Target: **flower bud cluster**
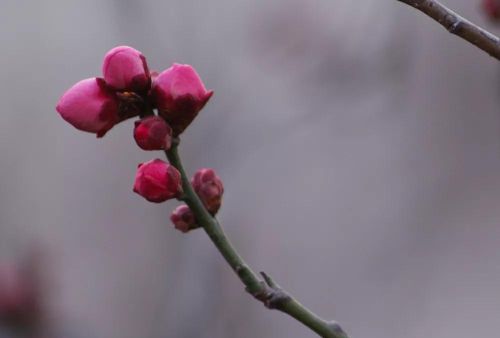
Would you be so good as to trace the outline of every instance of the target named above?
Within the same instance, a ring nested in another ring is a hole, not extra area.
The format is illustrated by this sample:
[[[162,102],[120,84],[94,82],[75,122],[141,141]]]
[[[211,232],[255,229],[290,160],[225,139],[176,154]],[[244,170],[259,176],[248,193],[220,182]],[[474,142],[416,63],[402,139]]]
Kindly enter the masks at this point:
[[[128,46],[120,46],[112,49],[105,55],[102,66],[102,76],[81,80],[66,91],[59,100],[56,109],[62,118],[78,129],[95,134],[99,137],[103,136],[116,124],[133,117],[139,117],[134,126],[133,137],[140,148],[147,151],[161,150],[168,151],[174,142],[178,142],[178,137],[191,123],[213,94],[212,90],[207,90],[195,69],[191,65],[175,64],[160,73],[150,72],[146,59],[140,51]],[[175,198],[180,199],[183,194],[180,172],[174,166],[159,159],[155,159],[138,165],[133,190],[148,201],[155,203],[159,203]],[[195,191],[209,213],[215,216],[221,205],[223,190],[222,182],[212,169],[200,169],[193,178],[192,183]],[[187,232],[198,227],[194,213],[187,205],[181,205],[171,214],[171,221],[178,230]]]
[[[224,190],[222,180],[218,177],[213,169],[203,168],[196,172],[191,181],[194,190],[209,213],[215,215],[221,207],[222,201],[222,197]],[[185,232],[198,228],[199,226],[196,222],[195,216],[191,210],[187,205],[181,205],[172,212],[171,220],[177,230]]]
[[[67,90],[60,99],[56,108],[61,117],[78,129],[95,134],[100,138],[116,124],[131,117],[138,116],[142,117],[153,114],[153,109],[157,109],[159,114],[169,125],[168,131],[162,133],[177,136],[185,130],[212,96],[213,92],[206,89],[195,69],[189,65],[174,64],[173,66],[158,74],[150,72],[145,58],[142,53],[132,47],[120,46],[110,50],[105,56],[102,67],[103,77],[90,78],[80,81]],[[153,142],[153,146],[142,139],[142,145],[146,144],[147,150],[165,149],[165,142]]]

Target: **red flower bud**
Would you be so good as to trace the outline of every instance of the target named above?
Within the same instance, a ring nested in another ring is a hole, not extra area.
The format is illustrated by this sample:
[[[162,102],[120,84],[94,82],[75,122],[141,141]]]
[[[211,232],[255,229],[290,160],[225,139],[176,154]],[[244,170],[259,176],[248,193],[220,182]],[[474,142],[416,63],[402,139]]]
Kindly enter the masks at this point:
[[[202,201],[207,210],[212,214],[216,214],[220,207],[222,202],[222,196],[224,191],[223,184],[221,180],[215,173],[213,169],[206,168],[202,168],[197,171],[194,176],[192,180],[192,184],[194,189]]]
[[[97,137],[101,137],[119,121],[118,110],[118,102],[113,93],[109,91],[103,79],[97,78],[90,78],[78,82],[65,92],[57,104],[56,109],[62,117],[76,128],[80,130],[97,134]]]
[[[136,175],[133,191],[144,197],[147,200],[151,202],[158,203],[177,197],[182,191],[181,180],[181,176],[178,170],[171,165],[159,159],[156,159],[145,163],[139,164]]]
[[[140,92],[147,92],[150,88],[151,80],[146,60],[142,53],[135,49],[127,46],[120,46],[112,49],[106,53],[103,63],[102,70],[104,79],[109,86],[116,90],[126,90]]]
[[[500,18],[500,0],[482,0],[482,5],[483,9],[488,17],[493,20],[499,20]]]
[[[201,80],[194,68],[189,65],[174,64],[173,66],[159,74],[155,79],[152,86],[152,92],[153,98],[160,113],[171,126],[175,135],[182,133],[193,120],[201,109],[203,108],[213,93],[213,91],[208,91]]]
[[[196,223],[196,220],[194,215],[190,208],[186,205],[181,205],[176,208],[172,213],[170,218],[176,229],[184,233],[188,232],[199,227]]]
[[[172,139],[172,130],[169,125],[165,122],[163,118],[156,116],[151,116],[135,122],[134,137],[138,146],[144,150],[167,150],[170,148]]]

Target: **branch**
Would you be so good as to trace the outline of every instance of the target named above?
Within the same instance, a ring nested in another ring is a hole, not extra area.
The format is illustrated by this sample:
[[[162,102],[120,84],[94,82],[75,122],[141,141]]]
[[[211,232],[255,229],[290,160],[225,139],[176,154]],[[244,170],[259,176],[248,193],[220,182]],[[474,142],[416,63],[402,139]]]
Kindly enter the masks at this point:
[[[275,309],[287,314],[294,318],[315,332],[320,336],[326,338],[349,338],[336,322],[327,321],[319,317],[301,304],[272,280],[267,274],[261,273],[263,281],[257,275],[245,262],[239,255],[230,242],[216,218],[211,215],[205,208],[194,190],[184,169],[177,150],[179,140],[176,140],[170,149],[166,153],[169,162],[178,169],[181,174],[184,193],[182,199],[190,208],[194,214],[199,225],[202,226],[214,244],[241,281],[245,286],[248,293],[261,302],[269,309]]]
[[[499,60],[500,60],[500,39],[496,36],[462,17],[435,0],[397,0],[421,11],[442,25],[451,33],[460,37],[486,52],[491,56]]]

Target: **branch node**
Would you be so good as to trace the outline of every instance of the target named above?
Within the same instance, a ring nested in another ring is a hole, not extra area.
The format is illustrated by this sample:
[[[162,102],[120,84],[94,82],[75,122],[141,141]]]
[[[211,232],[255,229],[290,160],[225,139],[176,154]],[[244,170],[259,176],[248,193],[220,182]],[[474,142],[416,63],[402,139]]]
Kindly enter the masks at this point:
[[[270,276],[263,272],[260,273],[265,281],[261,281],[261,289],[256,292],[250,292],[247,287],[246,291],[252,294],[252,296],[264,304],[265,307],[269,309],[282,309],[284,305],[288,302],[292,300],[291,296],[278,285],[274,281]]]
[[[455,22],[451,25],[448,27],[448,31],[452,34],[456,34],[457,31],[461,24],[461,21],[457,21]]]
[[[323,337],[342,338],[348,338],[345,335],[337,334],[329,327],[327,322],[320,318],[308,309],[304,307],[274,282],[272,278],[265,273],[261,273],[262,279],[257,276],[254,272],[243,260],[229,241],[216,219],[210,215],[194,190],[187,176],[177,151],[178,140],[174,140],[171,149],[165,152],[170,163],[176,167],[181,174],[185,197],[186,204],[190,207],[194,214],[198,225],[202,226],[212,241],[245,286],[245,290],[255,298],[261,302],[269,309],[276,309],[285,313],[292,317]]]

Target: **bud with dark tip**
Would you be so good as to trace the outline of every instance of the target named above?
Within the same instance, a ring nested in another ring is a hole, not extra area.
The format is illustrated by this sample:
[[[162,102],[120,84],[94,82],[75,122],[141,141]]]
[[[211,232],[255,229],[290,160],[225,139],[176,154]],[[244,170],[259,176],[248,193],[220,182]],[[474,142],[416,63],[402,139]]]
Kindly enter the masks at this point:
[[[94,133],[100,138],[119,121],[118,108],[118,101],[113,93],[107,87],[103,79],[99,78],[90,78],[78,82],[65,92],[57,104],[56,109],[64,120],[68,122],[76,128],[83,131]]]
[[[134,138],[138,146],[144,150],[166,150],[170,149],[172,138],[172,130],[169,125],[165,122],[163,118],[156,116],[150,116],[135,122],[134,134]]]
[[[179,205],[172,213],[170,219],[174,225],[176,229],[184,233],[188,232],[199,227],[200,226],[196,224],[196,220],[194,215],[190,208],[186,205]]]
[[[104,79],[109,86],[116,90],[125,91],[146,92],[150,89],[151,79],[146,60],[141,52],[131,47],[125,46],[118,46],[107,52],[104,58],[102,69]]]
[[[181,176],[178,170],[173,166],[159,159],[156,159],[145,163],[139,164],[136,175],[133,191],[144,197],[147,200],[151,202],[158,203],[163,202],[169,199],[175,198],[182,193]]]
[[[213,91],[208,91],[194,68],[189,65],[175,64],[155,77],[152,87],[152,92],[153,99],[160,113],[172,127],[175,137],[185,130],[205,105],[212,95]]]
[[[195,191],[202,201],[205,207],[212,215],[216,214],[220,207],[222,202],[222,196],[224,191],[222,182],[213,169],[206,168],[202,168],[197,171],[194,176],[192,180],[192,184]]]

